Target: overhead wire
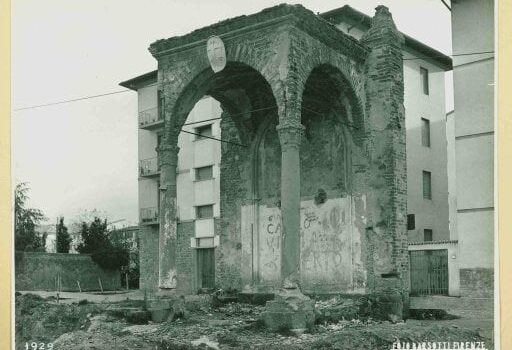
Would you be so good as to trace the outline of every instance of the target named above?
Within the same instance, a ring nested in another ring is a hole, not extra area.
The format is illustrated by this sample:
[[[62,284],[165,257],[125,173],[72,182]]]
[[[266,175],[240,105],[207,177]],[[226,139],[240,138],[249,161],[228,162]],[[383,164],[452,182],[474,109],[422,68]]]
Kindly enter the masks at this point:
[[[471,55],[486,54],[490,54],[496,52],[494,51],[482,51],[480,52],[464,53],[449,55],[435,55],[420,57],[413,57],[403,58],[403,60],[414,60],[423,59],[434,58],[451,57],[467,56]]]
[[[221,142],[237,145],[243,147],[247,147],[249,146],[245,145],[230,141],[226,140],[224,140],[212,137],[203,135],[198,133],[195,133],[181,129],[181,132],[186,132],[184,133],[195,135],[200,137],[201,138],[205,138],[215,140]]]
[[[13,109],[13,111],[17,111],[31,109],[50,106],[56,105],[73,102],[84,100],[101,97],[111,95],[118,94],[130,91],[133,91],[131,90],[127,89],[125,90],[115,91],[113,92],[95,95],[87,96],[79,98],[48,103],[44,104],[25,107],[24,107]]]
[[[127,90],[122,90],[106,93],[95,95],[86,96],[78,98],[48,103],[37,105],[22,107],[13,109],[13,111],[18,111],[39,108],[68,103],[91,99],[111,95],[118,94],[126,92],[133,91],[134,90],[126,89]],[[403,60],[413,60],[433,58],[450,57],[466,56],[470,55],[487,54],[494,53],[494,51],[482,51],[480,52],[474,52],[464,53],[449,55],[436,55],[421,57],[413,57],[403,58]],[[141,112],[148,111],[156,107],[153,107],[146,110],[140,111]]]
[[[441,0],[441,1],[446,8],[450,11],[451,11],[451,7],[444,1],[446,0]]]

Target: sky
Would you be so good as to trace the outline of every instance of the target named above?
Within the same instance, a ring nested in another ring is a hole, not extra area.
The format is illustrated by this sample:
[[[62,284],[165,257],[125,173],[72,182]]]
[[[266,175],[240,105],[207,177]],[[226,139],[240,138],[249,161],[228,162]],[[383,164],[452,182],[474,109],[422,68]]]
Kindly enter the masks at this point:
[[[157,68],[157,62],[146,49],[156,40],[184,34],[227,18],[255,13],[263,9],[283,2],[283,0],[224,0],[220,1],[190,0],[156,0],[146,1],[124,0],[17,0],[12,2],[11,47],[12,127],[11,131],[13,183],[28,182],[31,188],[29,206],[41,209],[53,223],[58,215],[72,221],[86,211],[97,210],[107,216],[109,221],[122,220],[123,225],[138,224],[137,150],[137,95],[132,91],[51,106],[21,110],[15,109],[125,90],[118,83]],[[288,3],[298,3],[315,12],[325,12],[347,4],[372,16],[378,4],[388,5],[399,30],[446,54],[451,55],[451,36],[450,13],[440,0],[308,0]],[[451,95],[447,99],[447,111],[454,109]],[[451,73],[447,75],[447,91],[451,91]]]

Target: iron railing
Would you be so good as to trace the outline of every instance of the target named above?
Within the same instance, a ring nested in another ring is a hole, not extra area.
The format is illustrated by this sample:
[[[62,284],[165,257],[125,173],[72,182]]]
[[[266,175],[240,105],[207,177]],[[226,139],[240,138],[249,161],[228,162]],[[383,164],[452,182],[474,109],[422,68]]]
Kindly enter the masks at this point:
[[[149,207],[147,208],[141,208],[140,211],[140,222],[143,224],[158,224],[159,220],[159,214],[158,207]]]
[[[146,126],[154,124],[163,120],[158,112],[158,107],[154,107],[154,108],[147,109],[139,112],[139,127],[143,128]]]
[[[157,174],[160,172],[158,161],[158,157],[154,157],[154,158],[145,159],[139,161],[139,175],[142,176],[149,176]]]

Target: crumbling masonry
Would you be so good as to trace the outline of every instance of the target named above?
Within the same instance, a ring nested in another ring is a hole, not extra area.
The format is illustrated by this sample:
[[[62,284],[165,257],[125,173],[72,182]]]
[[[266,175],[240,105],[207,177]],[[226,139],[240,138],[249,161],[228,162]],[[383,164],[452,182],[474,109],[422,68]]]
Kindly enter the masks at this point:
[[[253,15],[234,18],[195,31],[187,35],[158,41],[150,45],[150,52],[158,61],[158,86],[163,98],[161,104],[165,118],[164,139],[158,151],[161,164],[160,197],[161,218],[158,233],[147,232],[142,238],[142,258],[156,261],[142,266],[143,279],[142,288],[183,293],[195,293],[194,270],[194,250],[189,244],[194,225],[176,219],[176,168],[178,156],[178,134],[194,104],[204,95],[210,95],[222,104],[222,138],[245,146],[223,143],[222,148],[220,217],[216,219],[216,234],[220,235],[220,243],[215,252],[217,287],[248,291],[274,291],[280,288],[299,288],[305,293],[396,294],[407,298],[409,287],[406,218],[406,150],[403,102],[402,39],[386,6],[377,7],[371,28],[360,41],[345,35],[328,22],[299,5],[279,5]],[[207,58],[205,41],[214,34],[224,41],[227,63],[222,71],[214,73]]]

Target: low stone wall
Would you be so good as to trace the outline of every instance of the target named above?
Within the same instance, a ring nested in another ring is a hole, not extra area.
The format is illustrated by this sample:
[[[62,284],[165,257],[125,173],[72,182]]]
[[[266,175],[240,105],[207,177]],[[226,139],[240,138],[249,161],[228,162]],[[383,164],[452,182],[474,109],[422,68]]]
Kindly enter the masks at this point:
[[[478,298],[476,297],[485,298],[492,298],[494,294],[494,268],[470,268],[472,269],[460,268],[460,282],[461,296],[465,297]]]
[[[78,280],[82,291],[93,291],[100,290],[100,280],[104,290],[113,290],[121,288],[121,281],[119,271],[109,271],[101,269],[92,259],[90,255],[82,254],[71,254],[28,252],[15,252],[15,290],[40,290],[55,291],[57,288],[57,279],[60,275],[62,291],[79,291]]]

